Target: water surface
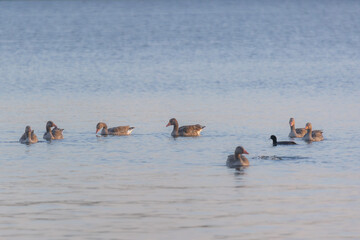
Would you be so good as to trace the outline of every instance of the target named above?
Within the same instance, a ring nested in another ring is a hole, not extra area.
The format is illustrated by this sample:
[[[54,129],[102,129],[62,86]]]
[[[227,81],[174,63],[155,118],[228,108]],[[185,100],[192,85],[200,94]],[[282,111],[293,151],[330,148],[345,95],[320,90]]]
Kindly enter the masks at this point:
[[[194,239],[358,239],[360,191],[359,165],[360,75],[360,3],[356,1],[210,1],[32,1],[0,1],[0,150],[1,154],[0,183],[0,237],[7,239],[183,239],[190,236]],[[303,127],[309,120],[315,129],[324,129],[325,141],[308,144],[297,138],[298,145],[273,147],[269,138],[273,133],[281,140],[287,140],[289,117],[295,117],[297,127]],[[64,129],[64,140],[27,146],[17,143],[26,125],[31,125],[41,140],[46,124],[49,119]],[[176,117],[181,125],[199,123],[207,126],[200,138],[170,138],[171,128],[164,128],[171,117]],[[136,127],[131,137],[95,137],[95,126],[101,120],[112,126],[129,124]],[[249,153],[250,167],[239,170],[225,168],[225,160],[241,144]]]

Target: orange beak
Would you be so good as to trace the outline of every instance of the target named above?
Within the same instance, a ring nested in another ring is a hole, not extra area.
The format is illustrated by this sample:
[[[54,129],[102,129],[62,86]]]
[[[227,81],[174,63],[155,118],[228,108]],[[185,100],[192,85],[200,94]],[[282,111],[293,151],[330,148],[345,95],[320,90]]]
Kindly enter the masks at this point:
[[[96,132],[97,134],[100,129],[97,129]]]
[[[305,129],[308,129],[308,126],[306,126]]]
[[[249,154],[244,148],[243,154]]]
[[[294,122],[290,122],[290,126],[293,126],[294,124]]]
[[[171,125],[170,122],[165,126],[167,127]]]

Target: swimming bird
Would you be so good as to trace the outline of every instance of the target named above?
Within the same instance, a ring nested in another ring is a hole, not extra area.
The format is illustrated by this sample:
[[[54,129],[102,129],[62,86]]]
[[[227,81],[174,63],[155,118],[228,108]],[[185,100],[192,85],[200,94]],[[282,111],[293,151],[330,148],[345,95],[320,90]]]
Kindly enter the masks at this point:
[[[291,138],[299,138],[303,137],[306,133],[306,129],[304,128],[295,128],[295,122],[294,118],[290,118],[289,123],[290,127],[290,131],[289,136]]]
[[[322,134],[323,132],[320,130],[316,130],[312,131],[312,125],[309,121],[306,125],[305,130],[306,128],[307,132],[303,138],[302,139],[306,141],[322,141],[324,138]]]
[[[171,125],[173,125],[174,126],[171,135],[174,137],[183,136],[181,137],[200,136],[200,132],[206,127],[204,126],[199,125],[201,124],[183,126],[179,128],[179,126],[178,122],[175,118],[171,118],[166,126],[167,127]]]
[[[44,139],[48,141],[53,140],[62,139],[64,138],[62,133],[64,129],[61,129],[56,126],[52,121],[48,121],[46,125],[46,132],[44,133],[43,138]],[[50,128],[55,127],[52,129]]]
[[[136,127],[125,126],[121,126],[110,128],[108,128],[106,124],[102,122],[99,122],[96,127],[96,133],[98,133],[98,131],[102,129],[101,134],[102,135],[119,135],[117,136],[124,135],[130,135],[133,130]]]
[[[282,145],[295,145],[297,144],[293,141],[277,141],[277,137],[274,135],[270,135],[272,136],[268,139],[272,139],[273,143],[273,146]]]
[[[38,141],[38,139],[34,132],[34,130],[32,130],[30,126],[26,126],[24,134],[23,134],[19,140],[20,143],[26,144],[37,143]]]
[[[238,146],[235,150],[234,155],[229,155],[226,162],[226,166],[230,168],[237,168],[243,166],[249,166],[249,162],[248,159],[242,154],[249,154],[242,146]]]

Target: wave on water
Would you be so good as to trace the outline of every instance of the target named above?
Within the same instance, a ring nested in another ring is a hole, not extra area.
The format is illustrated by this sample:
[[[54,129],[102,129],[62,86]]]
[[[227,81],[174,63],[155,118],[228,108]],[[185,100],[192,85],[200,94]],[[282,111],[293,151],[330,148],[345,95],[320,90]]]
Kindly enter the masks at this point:
[[[270,160],[295,160],[304,159],[308,159],[308,157],[296,156],[279,156],[273,155],[275,156],[259,156],[253,157],[253,159],[257,159]]]

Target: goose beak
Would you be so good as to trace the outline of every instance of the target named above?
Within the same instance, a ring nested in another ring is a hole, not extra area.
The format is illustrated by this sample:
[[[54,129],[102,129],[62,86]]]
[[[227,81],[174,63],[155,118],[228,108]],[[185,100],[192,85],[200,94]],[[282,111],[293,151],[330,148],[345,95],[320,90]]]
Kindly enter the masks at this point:
[[[244,148],[243,154],[249,154]]]
[[[57,128],[57,125],[53,124],[53,127]]]
[[[100,129],[97,129],[96,132],[97,134]]]
[[[308,129],[308,126],[306,126],[305,129]]]
[[[171,125],[170,122],[165,126],[167,127]]]
[[[294,122],[290,122],[290,126],[293,126],[294,124]]]

